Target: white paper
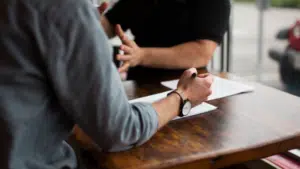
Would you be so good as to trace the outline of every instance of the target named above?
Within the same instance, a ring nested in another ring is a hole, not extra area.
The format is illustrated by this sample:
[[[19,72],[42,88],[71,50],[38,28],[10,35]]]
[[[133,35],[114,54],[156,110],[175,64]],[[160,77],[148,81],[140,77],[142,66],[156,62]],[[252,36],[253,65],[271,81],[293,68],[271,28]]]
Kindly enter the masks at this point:
[[[289,152],[296,156],[300,158],[300,149],[292,149],[294,150],[290,150]]]
[[[182,117],[176,117],[176,118],[172,120],[175,120],[180,119],[204,113],[217,109],[218,108],[214,106],[207,103],[203,103],[191,109],[191,111],[188,116]],[[168,92],[165,92],[148,96],[132,100],[130,100],[130,103],[139,102],[143,102],[152,103],[161,99],[165,98],[170,91],[166,91]]]
[[[225,79],[215,76],[214,77],[214,81],[211,87],[212,91],[212,93],[209,97],[208,100],[212,100],[230,96],[246,92],[250,92],[254,90],[254,88],[250,86],[237,82],[230,80]],[[173,81],[169,81],[161,82],[161,84],[167,87],[172,89],[176,89],[177,87],[178,80],[171,80]]]

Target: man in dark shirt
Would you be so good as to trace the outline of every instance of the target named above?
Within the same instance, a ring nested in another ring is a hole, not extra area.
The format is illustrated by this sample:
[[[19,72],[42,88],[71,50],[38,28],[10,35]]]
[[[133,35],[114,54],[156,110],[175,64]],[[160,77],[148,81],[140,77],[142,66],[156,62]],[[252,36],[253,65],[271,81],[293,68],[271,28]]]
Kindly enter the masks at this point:
[[[117,55],[117,59],[125,63],[119,68],[119,72],[123,72],[129,69],[128,76],[129,79],[135,79],[140,76],[147,76],[152,75],[159,76],[170,69],[185,69],[191,67],[196,67],[198,68],[206,66],[210,60],[218,44],[221,43],[223,36],[228,26],[230,11],[230,0],[119,0],[106,14],[101,20],[102,25],[103,25],[108,36],[111,37],[118,35],[122,41],[123,45],[119,48],[126,53],[123,55]],[[135,42],[128,39],[124,34],[122,28],[117,24],[120,24],[124,30],[130,29],[135,37]]]
[[[98,12],[88,0],[3,0],[0,4],[0,137],[0,169],[73,169],[77,168],[76,158],[72,149],[64,140],[68,138],[75,123],[104,151],[121,151],[140,145],[147,141],[156,131],[178,115],[180,111],[179,107],[182,99],[189,99],[192,105],[197,105],[206,100],[207,96],[211,93],[210,88],[212,81],[212,76],[190,78],[195,69],[188,69],[183,75],[176,91],[181,94],[173,93],[166,97],[153,103],[129,103],[116,68],[112,62],[112,51],[109,45],[108,40],[99,22]]]

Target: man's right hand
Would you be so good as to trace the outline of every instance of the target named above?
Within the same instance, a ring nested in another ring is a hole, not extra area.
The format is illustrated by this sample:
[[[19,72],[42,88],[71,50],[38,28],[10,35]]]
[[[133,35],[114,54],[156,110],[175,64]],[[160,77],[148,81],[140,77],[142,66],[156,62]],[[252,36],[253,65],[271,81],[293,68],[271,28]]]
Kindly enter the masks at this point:
[[[192,68],[187,70],[182,74],[177,87],[177,91],[183,95],[184,99],[189,99],[189,100],[192,104],[194,106],[198,105],[207,100],[208,96],[211,95],[212,92],[210,88],[213,82],[213,76],[209,74],[199,75],[195,78],[192,78],[192,74],[197,72],[196,68]]]

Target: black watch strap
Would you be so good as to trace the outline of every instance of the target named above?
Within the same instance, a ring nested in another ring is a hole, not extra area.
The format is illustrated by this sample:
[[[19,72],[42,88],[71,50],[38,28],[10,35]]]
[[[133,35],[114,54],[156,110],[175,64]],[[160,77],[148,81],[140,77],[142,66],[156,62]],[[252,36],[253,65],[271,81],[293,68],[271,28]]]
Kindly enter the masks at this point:
[[[174,93],[175,94],[177,94],[180,98],[179,114],[180,118],[181,117],[183,116],[182,111],[184,104],[185,101],[184,100],[182,96],[178,91],[174,90],[173,91],[167,94],[167,96],[168,96]]]

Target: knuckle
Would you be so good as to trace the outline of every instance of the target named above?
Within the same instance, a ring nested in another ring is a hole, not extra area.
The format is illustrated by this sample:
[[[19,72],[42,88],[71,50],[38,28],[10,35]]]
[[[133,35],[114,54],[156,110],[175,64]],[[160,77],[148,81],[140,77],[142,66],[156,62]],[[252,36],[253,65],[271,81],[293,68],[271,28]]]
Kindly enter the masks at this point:
[[[191,69],[188,69],[184,71],[184,75],[187,75],[185,76],[192,74],[190,70]]]
[[[211,86],[212,82],[210,79],[205,79],[204,82],[205,85],[209,87]]]
[[[213,83],[214,79],[212,75],[209,75],[208,78],[211,84]]]
[[[203,79],[203,83],[206,87],[207,86],[209,85],[209,81],[207,79]]]
[[[212,94],[212,90],[210,89],[208,89],[207,94],[210,95]]]
[[[192,68],[188,69],[191,75],[192,74],[194,73],[197,72],[196,68]]]
[[[189,69],[193,72],[196,72],[197,70],[197,69],[193,67]]]
[[[187,69],[186,72],[190,75],[194,73],[195,71],[196,73],[196,69],[194,68],[189,68],[191,69]]]

